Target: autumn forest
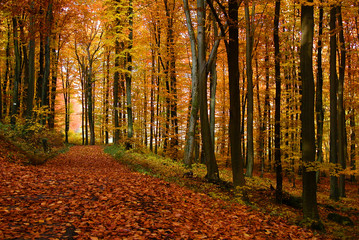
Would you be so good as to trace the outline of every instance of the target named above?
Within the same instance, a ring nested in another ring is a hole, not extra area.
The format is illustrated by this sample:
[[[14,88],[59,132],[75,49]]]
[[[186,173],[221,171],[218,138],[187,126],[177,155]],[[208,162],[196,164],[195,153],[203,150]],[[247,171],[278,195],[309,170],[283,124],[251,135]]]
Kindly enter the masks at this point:
[[[323,222],[323,205],[335,204],[352,209],[347,213],[340,210],[336,218],[343,219],[358,211],[359,207],[355,200],[358,196],[358,123],[359,103],[357,94],[359,74],[359,3],[355,0],[338,1],[328,0],[250,0],[66,0],[1,0],[0,6],[0,128],[21,131],[27,142],[38,141],[27,136],[38,136],[44,152],[50,151],[54,144],[50,136],[41,135],[39,128],[54,133],[66,144],[85,145],[90,152],[99,150],[98,146],[119,146],[129,154],[138,152],[169,159],[185,170],[176,177],[194,181],[197,175],[196,169],[203,165],[203,179],[214,185],[229,186],[231,194],[247,204],[253,197],[250,185],[258,179],[271,179],[267,190],[273,192],[274,205],[288,201],[288,192],[300,197],[300,215],[307,227],[320,231],[329,226]],[[172,238],[179,236],[154,231],[157,237]],[[70,149],[69,155],[84,154],[80,148],[77,153]],[[101,155],[106,167],[111,168],[106,157]],[[189,235],[190,239],[196,239],[200,235]],[[162,168],[170,167],[172,163],[165,163]],[[54,160],[57,167],[61,168],[61,164]],[[98,165],[93,158],[91,164]]]

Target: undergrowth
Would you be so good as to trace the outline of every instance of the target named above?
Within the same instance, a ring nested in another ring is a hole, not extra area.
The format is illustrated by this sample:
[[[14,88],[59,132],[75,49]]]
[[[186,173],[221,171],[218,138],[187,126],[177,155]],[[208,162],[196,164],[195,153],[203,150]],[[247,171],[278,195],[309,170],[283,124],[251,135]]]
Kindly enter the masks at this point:
[[[256,176],[249,178],[246,177],[246,184],[245,189],[240,189],[240,191],[236,191],[231,184],[232,180],[232,174],[231,170],[225,168],[220,170],[221,183],[214,184],[205,180],[206,168],[204,164],[194,164],[190,170],[181,162],[157,155],[143,149],[133,149],[126,151],[124,146],[118,145],[112,145],[105,147],[105,152],[113,156],[119,161],[127,165],[135,171],[163,179],[205,194],[213,198],[223,200],[229,202],[234,202],[247,205],[253,210],[262,212],[272,216],[277,216],[285,219],[292,224],[298,224],[304,227],[307,227],[299,222],[303,219],[302,218],[300,186],[295,189],[287,186],[288,192],[284,192],[284,200],[282,205],[275,202],[275,192],[274,190],[275,182],[272,178]],[[320,231],[324,235],[331,237],[343,239],[357,239],[350,237],[357,234],[355,234],[357,227],[345,227],[329,221],[325,218],[328,211],[324,210],[323,203],[320,205],[321,217],[327,233]],[[325,200],[320,201],[325,202],[325,206],[336,206],[338,203],[331,203],[326,196]],[[241,192],[245,192],[248,201],[244,201]],[[357,212],[356,208],[352,208],[350,212]],[[322,194],[318,192],[318,196],[322,199]],[[338,207],[334,210],[343,210]],[[341,201],[348,201],[348,198]],[[193,172],[189,175],[185,173]],[[314,230],[318,230],[313,227]]]
[[[44,163],[49,159],[53,157],[59,153],[63,153],[67,151],[69,147],[63,144],[63,137],[58,131],[50,130],[38,123],[23,123],[19,123],[15,125],[5,124],[0,123],[0,138],[4,144],[2,151],[6,152],[5,157],[8,161],[17,162],[27,165],[40,165]]]
[[[160,178],[167,181],[176,183],[181,186],[184,186],[198,192],[204,193],[213,198],[227,201],[244,203],[242,199],[244,198],[240,193],[243,189],[239,191],[233,188],[232,183],[231,171],[225,169],[220,171],[221,182],[215,183],[208,182],[205,178],[206,172],[206,166],[203,164],[195,163],[189,168],[180,161],[175,161],[169,158],[160,156],[145,150],[137,149],[133,149],[126,151],[124,146],[120,145],[111,145],[105,147],[104,151],[114,157],[119,161],[125,164],[135,171],[152,176]],[[258,181],[259,184],[264,184],[264,181]]]

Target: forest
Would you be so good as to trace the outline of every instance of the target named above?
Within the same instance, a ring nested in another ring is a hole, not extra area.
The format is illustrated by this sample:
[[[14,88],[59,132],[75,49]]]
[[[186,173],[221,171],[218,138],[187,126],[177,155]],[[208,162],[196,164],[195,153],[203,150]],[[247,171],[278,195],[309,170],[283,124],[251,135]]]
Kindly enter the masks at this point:
[[[248,186],[259,179],[270,178],[275,202],[281,204],[288,200],[288,192],[294,191],[300,197],[302,218],[314,229],[323,229],[321,209],[324,201],[346,207],[357,216],[359,207],[355,200],[358,196],[358,131],[357,124],[359,61],[359,2],[355,0],[338,1],[330,0],[181,0],[6,0],[0,2],[0,129],[17,129],[31,142],[30,135],[39,137],[45,152],[53,145],[51,136],[41,135],[40,130],[49,131],[66,144],[120,146],[127,152],[145,152],[170,159],[184,167],[185,171],[181,177],[194,179],[198,165],[205,168],[203,178],[210,183],[230,187],[245,203],[252,197]],[[347,218],[338,214],[336,218]],[[7,130],[1,130],[3,136]]]

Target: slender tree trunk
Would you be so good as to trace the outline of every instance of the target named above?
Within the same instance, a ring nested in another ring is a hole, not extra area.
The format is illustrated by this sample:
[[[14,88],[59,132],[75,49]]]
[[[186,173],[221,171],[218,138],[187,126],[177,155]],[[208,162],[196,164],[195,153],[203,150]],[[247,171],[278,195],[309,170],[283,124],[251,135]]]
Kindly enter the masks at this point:
[[[350,153],[350,163],[352,170],[356,170],[356,134],[355,132],[356,128],[355,113],[355,109],[353,108],[350,113],[350,119],[351,135],[350,140],[351,138]],[[351,175],[351,181],[354,182],[355,180],[355,175]]]
[[[246,30],[246,63],[247,85],[248,100],[247,111],[247,153],[246,176],[251,178],[253,174],[254,160],[253,133],[253,98],[254,100],[253,93],[253,72],[252,63],[253,41],[253,23],[255,10],[255,6],[253,2],[252,9],[252,13],[250,17],[249,10],[248,1],[245,1]]]
[[[50,129],[54,129],[55,125],[55,103],[57,91],[57,84],[58,72],[57,74],[59,58],[60,51],[60,47],[58,46],[57,52],[54,46],[52,49],[52,67],[51,72],[52,70],[51,77],[51,89],[49,98],[50,100],[50,106],[49,121],[48,119]],[[54,43],[56,42],[56,36],[53,37]],[[60,39],[57,40],[60,41]]]
[[[35,22],[34,17],[35,16],[31,15],[30,20],[30,25],[29,32],[30,36],[29,47],[29,63],[28,61],[29,69],[29,75],[28,86],[27,97],[26,118],[31,120],[32,116],[35,90],[35,32],[34,28]],[[31,8],[33,11],[34,7],[34,1],[32,1],[31,4]]]
[[[228,12],[229,20],[229,39],[228,43],[226,47],[227,53],[228,67],[229,81],[230,103],[230,112],[229,131],[231,150],[232,172],[233,176],[233,180],[234,186],[244,186],[245,182],[243,170],[243,160],[241,150],[240,125],[241,118],[239,80],[239,66],[238,59],[239,55],[238,28],[238,14],[239,4],[237,0],[229,0],[229,8]]]
[[[129,26],[130,30],[129,35],[129,43],[127,57],[126,61],[127,63],[127,68],[128,72],[126,75],[126,92],[127,114],[127,119],[128,123],[127,132],[127,138],[130,140],[133,136],[133,125],[132,106],[132,102],[131,98],[132,90],[131,92],[132,71],[132,55],[131,50],[132,52],[133,38],[133,4],[132,0],[129,0],[129,7],[128,11],[129,17]],[[130,149],[132,146],[130,142],[131,141],[128,141],[127,144],[126,148]]]
[[[147,147],[148,143],[147,128],[148,122],[147,118],[148,106],[148,95],[147,86],[148,86],[147,82],[147,78],[146,71],[144,71],[143,81],[144,87],[144,92],[143,109],[143,142],[146,147]]]
[[[8,116],[9,108],[10,108],[10,104],[8,100],[8,95],[7,90],[9,89],[8,85],[10,85],[10,78],[9,80],[10,72],[10,57],[11,59],[10,52],[11,32],[11,25],[10,21],[8,21],[7,25],[8,27],[7,34],[6,51],[5,49],[6,55],[6,65],[5,74],[3,82],[3,88],[2,88],[4,100],[3,101],[3,117]]]
[[[346,169],[346,144],[347,140],[346,138],[345,119],[344,96],[344,80],[345,76],[346,56],[346,50],[343,25],[341,5],[337,7],[338,21],[339,32],[340,52],[339,72],[338,91],[338,149],[338,163],[341,165],[342,169]],[[345,190],[345,175],[340,173],[339,180],[339,197],[346,197]]]
[[[49,107],[49,82],[50,70],[51,60],[50,41],[51,37],[52,21],[52,1],[50,1],[48,7],[46,15],[46,32],[45,53],[45,62],[44,75],[42,81],[41,102],[40,106],[43,107],[42,111],[45,111],[45,107]],[[43,126],[44,124],[45,126],[47,113],[45,113],[45,114],[41,116],[41,122]]]
[[[155,78],[155,56],[154,51],[155,50],[151,49],[152,62],[151,71],[151,80],[150,99],[150,141],[150,151],[153,152],[153,146],[154,130],[155,126],[154,119],[154,96]]]
[[[276,0],[275,8],[274,27],[274,36],[275,58],[275,77],[276,85],[275,108],[275,158],[276,180],[276,201],[281,204],[283,195],[282,190],[282,170],[280,142],[281,134],[280,111],[281,111],[280,107],[281,103],[281,85],[280,64],[280,60],[279,37],[279,26],[280,8],[281,0]]]
[[[260,96],[259,81],[260,83],[259,74],[258,58],[257,56],[255,60],[256,64],[256,77],[257,85],[256,83],[257,97],[258,110],[259,124],[259,137],[258,135],[259,141],[259,149],[260,169],[260,177],[263,177],[264,173],[264,167],[265,169],[264,161],[265,163],[264,154],[264,150],[265,146],[264,146],[265,126],[265,121],[264,121],[262,112]]]
[[[114,80],[113,95],[114,101],[113,99],[114,117],[114,134],[113,143],[117,144],[118,143],[120,138],[119,121],[119,107],[120,109],[119,102],[119,80],[120,78],[118,69],[120,65],[120,56],[119,58],[120,50],[120,45],[118,41],[119,40],[116,40],[115,49],[115,66],[116,70],[114,74]]]
[[[310,169],[310,164],[315,161],[315,137],[314,114],[314,97],[315,95],[313,69],[313,52],[314,18],[314,9],[313,5],[309,5],[314,1],[310,0],[302,4],[302,8],[301,15],[302,13],[301,28],[302,36],[301,41],[300,64],[301,71],[302,91],[302,138],[303,149],[302,152],[302,157],[304,165],[303,178],[303,214],[304,218],[319,219],[316,194],[317,190],[316,181],[316,173],[315,169]]]
[[[64,77],[62,71],[61,74],[62,84],[64,101],[65,105],[65,143],[68,143],[69,141],[68,136],[70,120],[70,85],[69,70],[69,60],[67,60],[66,63],[66,76]]]
[[[169,103],[171,130],[171,138],[170,142],[171,156],[173,159],[177,159],[178,151],[178,129],[177,108],[177,88],[176,65],[176,56],[174,46],[175,42],[174,35],[175,31],[174,30],[174,13],[176,6],[176,1],[173,1],[172,4],[168,4],[166,0],[165,1],[167,21],[167,49],[169,56],[168,66],[169,82],[169,87],[170,99]]]
[[[13,87],[13,91],[11,111],[11,124],[15,126],[16,120],[16,115],[18,112],[18,106],[19,102],[18,95],[18,87],[20,83],[21,79],[21,59],[19,47],[18,34],[18,20],[15,18],[13,18],[13,39],[14,43],[15,63],[15,77]]]
[[[323,79],[322,56],[322,43],[323,27],[323,23],[324,11],[322,6],[320,6],[319,9],[319,34],[318,38],[317,57],[317,70],[316,93],[316,110],[317,132],[317,161],[320,163],[324,162],[323,161],[323,151],[322,147],[323,143],[323,127],[324,115],[322,95],[323,89]],[[319,180],[319,170],[317,173],[317,183]]]
[[[106,57],[106,67],[105,86],[105,127],[105,144],[109,144],[109,106],[110,88],[110,57],[111,51],[107,49],[105,57]]]
[[[197,34],[198,50],[199,90],[200,119],[201,123],[201,131],[203,151],[207,168],[207,173],[206,178],[211,181],[219,181],[219,173],[217,163],[215,158],[214,149],[212,142],[208,116],[207,95],[207,77],[206,54],[205,27],[205,4],[204,0],[197,0],[198,33]]]
[[[270,109],[269,88],[269,82],[270,78],[269,63],[268,42],[268,37],[266,37],[266,42],[265,63],[265,74],[266,78],[265,89],[264,116],[263,118],[264,118],[265,129],[267,133],[266,135],[267,143],[267,151],[266,149],[268,164],[268,169],[270,172],[271,168],[271,133],[270,135],[271,130],[270,125],[271,127],[270,118]]]
[[[338,137],[338,129],[337,122],[338,118],[337,103],[338,81],[336,66],[336,53],[337,49],[336,18],[337,12],[335,6],[331,6],[330,13],[330,29],[331,33],[330,40],[330,163],[334,164],[338,163],[338,147],[337,143]],[[334,175],[330,175],[330,199],[337,201],[339,200],[339,196],[338,177]]]
[[[213,146],[215,146],[215,115],[216,99],[217,79],[217,71],[216,69],[217,53],[214,57],[213,65],[209,66],[210,70],[210,119],[210,126],[212,142]],[[212,21],[214,36],[218,36],[218,29],[217,24],[215,20]]]
[[[199,107],[198,90],[198,82],[199,84],[198,75],[198,57],[197,53],[196,44],[195,34],[192,25],[191,16],[188,4],[188,0],[183,0],[186,17],[187,27],[191,44],[192,60],[192,73],[191,77],[192,81],[191,100],[191,110],[186,139],[185,149],[184,154],[184,158],[183,160],[186,165],[190,167],[193,162],[193,155],[195,139],[196,127],[198,116]]]
[[[26,41],[24,28],[24,24],[22,20],[19,21],[20,33],[20,38],[22,49],[23,60],[22,61],[23,79],[25,79],[21,82],[20,91],[20,96],[21,94],[20,101],[20,115],[21,117],[25,114],[26,117],[26,112],[27,98],[28,94],[27,92],[29,85],[29,67],[28,52],[26,44]]]
[[[89,65],[87,77],[87,93],[88,99],[87,97],[88,105],[87,111],[88,113],[88,120],[90,132],[90,145],[95,145],[95,132],[94,117],[93,106],[94,108],[93,93],[93,78],[92,73],[93,75],[92,66],[93,62],[89,62]]]
[[[355,100],[355,89],[353,89],[354,83],[352,65],[352,50],[349,44],[348,59],[348,72],[349,86],[350,105],[348,113],[350,117],[349,116],[350,126],[350,133],[351,131],[350,138],[350,165],[352,170],[356,170],[356,129],[355,112],[356,112],[354,107],[352,107]],[[353,183],[355,180],[355,175],[350,175],[350,179]]]

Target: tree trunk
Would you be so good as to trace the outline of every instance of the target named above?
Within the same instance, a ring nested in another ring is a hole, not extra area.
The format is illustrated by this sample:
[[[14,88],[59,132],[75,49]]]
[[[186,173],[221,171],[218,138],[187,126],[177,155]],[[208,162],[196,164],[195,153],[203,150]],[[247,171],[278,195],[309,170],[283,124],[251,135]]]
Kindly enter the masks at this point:
[[[256,83],[257,96],[258,112],[259,122],[258,127],[259,125],[259,137],[258,135],[259,141],[259,149],[260,169],[260,177],[263,177],[264,173],[264,169],[265,167],[264,162],[265,164],[264,153],[265,148],[264,144],[265,128],[265,122],[263,118],[261,104],[260,96],[259,81],[259,73],[258,58],[257,56],[255,60],[256,64],[256,77],[257,85]]]
[[[245,182],[243,170],[243,160],[241,152],[240,124],[241,118],[239,80],[239,66],[238,59],[239,55],[238,28],[238,14],[239,4],[237,0],[229,0],[229,7],[228,11],[229,21],[229,40],[226,46],[227,53],[228,67],[229,84],[230,100],[230,113],[229,130],[231,154],[232,169],[233,181],[234,186],[244,186]]]
[[[338,163],[341,165],[342,169],[346,169],[346,144],[347,140],[346,138],[345,119],[344,96],[344,80],[345,76],[346,56],[346,50],[345,43],[343,25],[341,5],[337,7],[338,21],[339,32],[340,52],[339,72],[338,91],[338,149]],[[346,197],[345,190],[345,175],[340,173],[339,180],[339,197]]]
[[[150,151],[153,152],[153,146],[154,130],[155,126],[154,119],[154,96],[155,78],[155,56],[154,51],[155,50],[151,49],[152,64],[151,69],[151,80],[150,99],[150,141]]]
[[[281,100],[281,86],[280,65],[280,61],[279,38],[279,26],[280,8],[281,0],[276,0],[275,8],[274,27],[274,36],[275,58],[275,78],[276,84],[275,107],[275,140],[274,138],[275,144],[275,158],[276,180],[276,201],[281,204],[282,200],[282,183],[283,179],[282,174],[282,168],[280,143],[281,133],[280,113],[281,109],[280,110]]]
[[[335,6],[332,6],[330,10],[330,29],[331,33],[330,38],[330,163],[334,164],[338,163],[338,147],[337,143],[338,137],[338,129],[337,122],[338,118],[337,107],[338,78],[337,74],[336,65],[337,38],[336,29],[336,16],[337,12]],[[330,199],[338,201],[339,199],[338,176],[332,175],[330,177]]]
[[[106,65],[105,90],[106,91],[105,96],[105,144],[109,144],[109,106],[110,88],[110,57],[111,51],[109,50],[107,50],[106,55]]]
[[[354,108],[352,108],[350,114],[350,119],[351,135],[350,140],[351,138],[350,144],[351,142],[350,151],[350,163],[352,170],[356,170],[356,132],[355,134],[356,127],[355,116],[355,112]],[[351,181],[354,182],[355,180],[355,175],[351,175]]]
[[[247,153],[246,176],[249,177],[253,177],[254,158],[253,135],[253,98],[254,100],[253,93],[253,72],[252,63],[253,41],[253,25],[255,10],[255,5],[253,2],[252,9],[252,13],[250,17],[249,10],[248,1],[245,1],[245,6],[246,28],[246,63],[247,85],[248,100],[247,111]]]
[[[3,91],[3,98],[4,96],[3,105],[3,117],[8,116],[10,105],[9,101],[8,100],[8,96],[7,89],[9,89],[8,85],[10,85],[10,78],[9,80],[10,72],[10,52],[11,32],[11,25],[10,21],[8,21],[7,25],[8,27],[7,34],[6,51],[5,49],[6,55],[6,64],[5,75],[3,81],[3,86],[1,90]]]
[[[207,95],[207,77],[206,54],[205,27],[205,4],[204,0],[197,0],[198,35],[197,36],[198,50],[199,90],[200,119],[201,123],[201,131],[203,150],[204,155],[207,168],[207,173],[206,178],[210,181],[219,181],[219,175],[218,168],[214,152],[214,147],[212,141],[210,129],[208,116]]]
[[[51,72],[52,70],[51,77],[51,89],[49,98],[50,100],[50,104],[49,108],[50,108],[48,124],[50,129],[54,129],[55,125],[55,103],[57,91],[57,81],[58,75],[57,75],[60,50],[60,47],[58,46],[57,52],[54,46],[52,49],[52,67]],[[53,37],[54,43],[56,42],[56,36]]]
[[[267,133],[266,135],[267,143],[267,149],[266,149],[268,164],[268,169],[270,172],[271,168],[271,136],[270,131],[271,133],[270,110],[271,112],[270,107],[269,91],[269,87],[270,73],[269,64],[268,41],[268,37],[266,37],[266,41],[265,62],[265,74],[266,78],[265,87],[265,96],[264,109],[264,113],[263,120],[265,125],[265,129]]]
[[[89,62],[89,65],[87,79],[87,92],[88,100],[87,98],[88,104],[88,109],[87,107],[88,116],[88,120],[90,132],[90,145],[95,145],[95,130],[94,115],[93,106],[94,108],[93,93],[93,83],[94,85],[93,79],[92,62]]]
[[[45,62],[44,75],[42,81],[41,102],[40,106],[43,108],[42,111],[48,110],[49,109],[44,109],[49,107],[49,87],[50,65],[51,60],[50,41],[51,37],[52,21],[52,1],[50,1],[48,7],[46,15],[46,32],[45,53]],[[41,121],[42,125],[45,125],[47,116],[47,113],[43,112],[45,114],[41,116]]]
[[[210,127],[212,142],[213,146],[215,146],[215,114],[216,98],[217,78],[217,72],[216,68],[217,54],[215,54],[213,63],[210,67],[209,65],[210,77]],[[215,20],[212,21],[214,36],[218,36],[218,29],[217,24]]]
[[[301,13],[302,15],[301,28],[302,36],[301,40],[300,63],[301,72],[302,90],[302,137],[303,150],[302,151],[302,159],[304,164],[303,179],[303,214],[304,218],[317,219],[319,218],[317,204],[317,199],[316,194],[317,190],[316,181],[316,170],[310,167],[315,160],[315,137],[314,114],[314,99],[315,91],[314,87],[313,64],[313,59],[312,55],[313,47],[314,21],[314,7],[310,4],[314,1],[308,0],[306,3],[302,4],[302,9]]]
[[[114,73],[114,80],[113,95],[114,101],[113,99],[114,117],[114,132],[113,143],[116,144],[118,143],[120,138],[119,121],[119,78],[120,80],[119,71],[117,70],[120,66],[120,56],[119,58],[120,50],[120,45],[118,41],[119,40],[116,40],[115,47],[115,67],[116,71]]]
[[[323,143],[323,124],[324,118],[323,101],[322,97],[323,87],[323,79],[322,56],[322,45],[323,25],[323,21],[324,11],[322,6],[320,6],[319,9],[319,33],[318,37],[317,58],[317,70],[316,93],[316,110],[317,132],[317,162],[322,163],[323,161],[323,151],[322,147]],[[319,180],[319,170],[317,173],[317,183]]]
[[[191,16],[188,4],[188,0],[183,0],[185,13],[186,17],[187,27],[191,44],[192,61],[191,80],[192,78],[191,103],[191,110],[186,139],[184,154],[184,158],[183,160],[186,165],[190,167],[193,162],[193,155],[195,139],[196,124],[197,124],[199,106],[198,93],[198,82],[199,84],[198,75],[198,57],[197,53],[196,44],[195,34],[192,25]]]
[[[15,63],[15,77],[13,87],[13,91],[11,111],[11,124],[15,126],[16,120],[16,115],[18,112],[18,106],[19,102],[18,97],[18,87],[20,83],[21,79],[21,58],[19,49],[18,32],[18,27],[17,23],[18,23],[17,19],[15,17],[11,20],[13,20],[13,39],[14,43]]]
[[[131,50],[132,52],[133,38],[133,4],[132,0],[129,0],[129,7],[128,11],[129,19],[129,42],[128,50],[126,59],[128,72],[126,75],[126,92],[127,114],[127,119],[128,123],[127,132],[127,136],[128,140],[130,140],[133,136],[133,125],[132,106],[132,102],[131,98],[132,90],[131,92],[132,71],[132,55]],[[128,149],[132,148],[132,144],[128,141],[126,147]]]

